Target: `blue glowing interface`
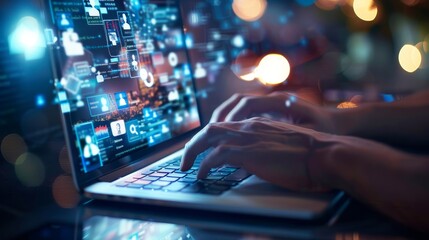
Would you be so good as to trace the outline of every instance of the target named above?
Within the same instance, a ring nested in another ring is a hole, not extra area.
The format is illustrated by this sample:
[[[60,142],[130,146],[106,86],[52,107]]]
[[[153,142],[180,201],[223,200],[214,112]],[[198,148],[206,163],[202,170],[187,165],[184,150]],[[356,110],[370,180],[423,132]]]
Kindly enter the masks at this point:
[[[60,106],[65,118],[72,125],[74,141],[72,144],[80,157],[81,172],[87,173],[106,165],[137,150],[145,149],[201,126],[197,108],[190,63],[187,57],[180,13],[176,1],[166,0],[161,1],[135,0],[122,1],[110,0],[70,0],[66,1],[52,0],[50,4],[52,19],[55,25],[54,38],[59,44],[59,67],[62,75],[55,82]]]

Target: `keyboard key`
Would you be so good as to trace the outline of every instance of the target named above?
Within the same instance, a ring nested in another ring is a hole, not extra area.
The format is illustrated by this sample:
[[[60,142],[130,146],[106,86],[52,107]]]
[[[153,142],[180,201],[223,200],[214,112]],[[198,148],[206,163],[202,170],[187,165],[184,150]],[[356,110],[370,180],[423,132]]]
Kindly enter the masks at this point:
[[[174,182],[178,180],[179,178],[168,177],[164,177],[159,179],[161,181]]]
[[[180,173],[172,173],[167,175],[170,177],[172,177],[181,178],[186,176],[186,174]]]
[[[126,187],[130,188],[134,188],[139,189],[143,188],[144,185],[138,184],[128,184],[128,186]]]
[[[155,181],[159,179],[159,177],[154,177],[149,176],[142,178],[142,180],[153,181]]]
[[[144,177],[145,176],[139,173],[136,174],[132,175],[131,177],[135,179],[140,179]]]
[[[162,186],[157,185],[153,185],[151,184],[149,185],[144,185],[143,188],[145,189],[158,190],[162,188]]]
[[[218,171],[221,172],[234,172],[238,170],[238,168],[228,167],[221,167],[223,168],[219,168]]]
[[[155,171],[149,170],[145,170],[140,173],[143,175],[148,175],[153,173]]]
[[[174,165],[168,165],[170,166],[166,166],[165,169],[169,169],[178,170],[180,166],[179,167]]]
[[[157,172],[150,174],[150,176],[155,177],[163,177],[167,175],[167,173],[164,173]]]
[[[219,180],[225,177],[223,176],[216,176],[210,175],[206,177],[203,179],[208,180]]]
[[[197,179],[196,178],[192,178],[184,177],[186,178],[182,178],[177,181],[180,182],[189,183],[193,183],[197,182]]]
[[[163,188],[164,190],[171,191],[179,191],[185,187],[189,185],[187,183],[175,182]]]
[[[196,193],[203,189],[204,187],[205,186],[201,183],[196,183],[192,184],[182,189],[181,192],[190,193]]]
[[[234,181],[238,181],[238,182],[243,180],[251,175],[246,171],[242,169],[239,169],[230,175],[224,178],[224,180]]]
[[[164,168],[159,170],[156,172],[163,173],[172,173],[176,170],[174,169],[170,169]]]
[[[205,184],[205,185],[214,183],[216,180],[210,179],[199,179],[198,182]]]
[[[130,178],[123,181],[126,183],[132,183],[138,180],[139,179]]]
[[[188,174],[195,172],[195,170],[192,170],[182,171],[179,169],[178,168],[175,172],[177,173]]]
[[[157,166],[152,168],[149,170],[156,171],[157,171],[161,169],[163,167]]]
[[[151,181],[145,180],[136,180],[138,181],[134,182],[134,184],[147,185],[151,183]]]
[[[166,186],[170,184],[170,182],[164,181],[159,180],[159,181],[152,182],[152,185],[161,186]]]
[[[186,177],[191,178],[197,178],[197,173],[195,172],[193,173],[187,174]]]
[[[218,172],[214,172],[209,175],[212,176],[222,176],[222,177],[226,176],[230,174],[230,172],[224,172],[216,171]]]

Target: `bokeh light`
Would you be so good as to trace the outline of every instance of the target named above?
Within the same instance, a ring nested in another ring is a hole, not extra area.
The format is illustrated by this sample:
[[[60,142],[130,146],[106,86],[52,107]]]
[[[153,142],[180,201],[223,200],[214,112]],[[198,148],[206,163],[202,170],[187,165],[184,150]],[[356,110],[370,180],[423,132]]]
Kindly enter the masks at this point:
[[[359,33],[353,33],[349,38],[347,42],[347,48],[349,55],[355,62],[364,63],[369,63],[370,60],[372,55],[373,49],[371,41],[368,35],[367,34]]]
[[[252,22],[250,21],[255,21],[261,18],[265,12],[267,5],[267,4],[266,0],[234,0],[232,4],[232,8],[235,14],[242,20]]]
[[[419,2],[420,4],[420,0],[401,0],[403,3],[409,6],[414,6],[418,4]]]
[[[357,104],[356,104],[352,102],[344,102],[340,103],[337,107],[339,109],[355,108],[357,107]]]
[[[64,146],[61,150],[59,154],[59,163],[64,172],[68,174],[71,174],[71,166],[69,158],[68,151],[66,146]]]
[[[419,69],[423,69],[427,67],[427,61],[426,54],[428,50],[428,45],[427,41],[424,41],[420,42],[415,45],[418,50],[419,50],[422,57],[422,61],[419,67]]]
[[[409,44],[405,44],[401,49],[399,53],[398,59],[401,66],[404,70],[410,73],[415,72],[420,66],[422,62],[422,57],[420,52],[417,47],[414,46]]]
[[[252,52],[252,51],[245,49],[240,52],[237,57],[231,65],[231,69],[236,76],[241,79],[245,81],[253,81],[256,77],[254,71],[258,62],[259,59],[257,55]]]
[[[16,54],[24,53],[26,60],[33,60],[42,58],[45,52],[44,49],[46,45],[44,37],[41,31],[41,28],[38,20],[33,17],[29,16],[25,16],[18,21],[16,29],[9,35],[9,48],[11,53]]]
[[[20,135],[16,134],[10,134],[3,138],[3,139],[1,143],[1,153],[4,159],[10,163],[14,164],[19,156],[27,151],[27,146],[24,140]]]
[[[39,157],[31,153],[25,153],[20,155],[16,161],[15,167],[15,171],[16,175],[21,183],[25,186],[30,187],[35,187],[40,186],[43,182],[45,178],[45,168],[42,162]]]
[[[256,79],[257,77],[255,73],[253,72],[247,74],[241,75],[238,77],[244,81],[252,81]]]
[[[353,3],[353,9],[355,13],[361,20],[366,21],[373,21],[377,16],[378,12],[378,8],[374,1],[372,0],[354,0]]]
[[[71,176],[61,175],[54,180],[54,182],[52,188],[53,197],[55,201],[60,207],[65,208],[72,208],[76,206],[78,204],[79,200],[79,195],[74,186],[73,180]]]
[[[279,54],[268,54],[261,60],[258,66],[255,70],[255,74],[258,79],[264,84],[273,85],[279,84],[285,81],[289,77],[290,71],[290,65],[288,60],[283,56]]]
[[[317,0],[315,3],[315,5],[321,9],[326,10],[330,10],[334,9],[337,5],[339,1],[340,0]]]
[[[299,5],[303,6],[307,7],[305,6],[309,6],[313,4],[314,4],[315,0],[296,0],[296,1]]]

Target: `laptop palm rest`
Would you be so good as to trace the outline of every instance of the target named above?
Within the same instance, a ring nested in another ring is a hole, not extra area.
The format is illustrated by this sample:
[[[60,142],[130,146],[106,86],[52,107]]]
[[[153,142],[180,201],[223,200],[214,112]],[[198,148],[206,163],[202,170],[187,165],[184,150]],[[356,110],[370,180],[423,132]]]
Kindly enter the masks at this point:
[[[86,188],[85,191],[86,196],[96,199],[100,199],[154,205],[174,207],[181,207],[193,209],[198,209],[245,214],[286,218],[290,218],[302,220],[313,220],[321,218],[332,211],[333,207],[337,205],[344,196],[343,192],[317,193],[302,193],[290,191],[276,186],[254,176],[251,176],[240,184],[230,190],[219,196],[214,197],[209,195],[197,194],[190,194],[175,192],[156,192],[148,190],[123,188],[119,189],[110,183],[103,182],[97,183]]]

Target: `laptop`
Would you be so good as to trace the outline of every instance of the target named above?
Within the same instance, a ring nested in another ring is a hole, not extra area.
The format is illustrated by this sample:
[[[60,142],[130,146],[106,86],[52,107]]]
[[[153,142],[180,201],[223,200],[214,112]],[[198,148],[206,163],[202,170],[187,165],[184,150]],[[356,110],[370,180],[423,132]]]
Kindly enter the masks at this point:
[[[198,164],[202,161],[207,151],[199,156],[190,171],[180,172],[179,167],[184,144],[202,127],[202,123],[191,63],[187,51],[179,1],[167,0],[45,0],[48,27],[45,31],[47,40],[51,47],[52,65],[58,103],[61,109],[63,124],[76,188],[89,198],[152,205],[184,208],[306,220],[319,219],[337,210],[344,197],[342,191],[322,194],[296,193],[277,187],[250,174],[244,170],[229,166],[213,169],[206,179],[196,179]]]

